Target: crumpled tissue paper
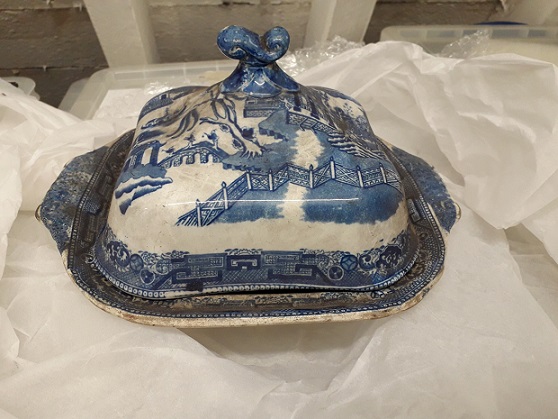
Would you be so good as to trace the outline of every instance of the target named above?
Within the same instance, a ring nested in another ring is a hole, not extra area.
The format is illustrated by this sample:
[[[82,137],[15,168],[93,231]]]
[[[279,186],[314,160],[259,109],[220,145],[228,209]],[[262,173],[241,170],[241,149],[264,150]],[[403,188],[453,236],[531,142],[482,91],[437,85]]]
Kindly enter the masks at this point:
[[[97,309],[84,298],[66,274],[52,239],[31,213],[66,160],[116,136],[124,125],[114,120],[81,121],[27,97],[17,96],[1,84],[0,157],[1,233],[7,246],[0,255],[4,273],[0,281],[0,417],[236,417],[240,418],[435,417],[558,417],[558,340],[556,300],[542,297],[545,289],[558,296],[556,263],[545,250],[558,260],[555,217],[558,194],[556,122],[553,117],[558,111],[558,86],[553,65],[509,55],[460,60],[430,56],[414,45],[399,43],[381,43],[349,51],[298,76],[299,82],[336,88],[359,99],[367,111],[375,132],[386,140],[429,161],[439,171],[462,208],[462,216],[449,237],[445,274],[420,304],[405,312],[380,320],[340,323],[178,331],[133,324]],[[517,225],[506,234],[502,229]]]

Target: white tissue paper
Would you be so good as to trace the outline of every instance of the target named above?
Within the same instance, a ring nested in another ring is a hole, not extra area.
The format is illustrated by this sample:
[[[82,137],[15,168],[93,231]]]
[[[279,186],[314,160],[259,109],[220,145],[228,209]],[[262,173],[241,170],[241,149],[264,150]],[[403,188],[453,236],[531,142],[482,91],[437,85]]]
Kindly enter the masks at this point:
[[[0,151],[0,238],[0,266],[6,265],[0,283],[0,417],[236,417],[240,418],[453,417],[558,417],[558,367],[558,251],[556,218],[558,193],[556,120],[558,95],[555,66],[510,55],[461,60],[429,56],[417,46],[401,43],[380,43],[349,51],[298,76],[303,84],[324,85],[356,97],[366,109],[375,132],[384,139],[423,158],[436,167],[463,211],[449,238],[445,275],[420,304],[409,310],[384,319],[326,324],[187,330],[156,328],[134,324],[102,312],[87,301],[67,276],[53,241],[33,216],[32,211],[67,160],[119,134],[127,122],[102,119],[83,122],[30,98],[13,93],[0,83]]]

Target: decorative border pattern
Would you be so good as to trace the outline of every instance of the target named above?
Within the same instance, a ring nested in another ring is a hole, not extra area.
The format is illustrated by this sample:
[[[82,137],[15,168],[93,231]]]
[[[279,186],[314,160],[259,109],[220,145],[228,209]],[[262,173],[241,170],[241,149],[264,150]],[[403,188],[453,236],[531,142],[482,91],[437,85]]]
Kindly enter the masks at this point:
[[[98,270],[117,287],[129,293],[146,298],[164,299],[193,294],[268,290],[307,289],[352,290],[369,291],[383,288],[392,284],[408,272],[417,258],[417,238],[408,231],[403,231],[391,241],[381,246],[355,255],[345,251],[329,251],[302,249],[297,251],[269,251],[257,249],[230,249],[220,253],[200,254],[178,251],[157,254],[143,251],[132,253],[126,244],[119,241],[108,225],[94,245],[92,260]]]

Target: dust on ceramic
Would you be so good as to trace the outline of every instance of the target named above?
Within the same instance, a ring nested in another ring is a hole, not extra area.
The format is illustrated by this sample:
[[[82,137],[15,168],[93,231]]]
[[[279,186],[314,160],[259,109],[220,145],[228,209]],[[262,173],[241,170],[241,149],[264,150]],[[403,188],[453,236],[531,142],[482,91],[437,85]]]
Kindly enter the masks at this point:
[[[126,133],[112,145],[74,159],[59,176],[40,208],[40,217],[57,242],[71,276],[93,302],[108,311],[141,323],[175,326],[212,326],[334,320],[379,317],[404,309],[419,301],[441,274],[445,251],[444,237],[458,217],[458,210],[436,173],[421,160],[391,146],[376,137],[361,106],[355,100],[332,89],[301,86],[281,70],[275,62],[288,50],[289,34],[282,28],[273,28],[261,37],[241,27],[231,26],[220,32],[217,43],[224,54],[240,62],[229,78],[211,87],[184,87],[168,91],[150,100],[141,111],[136,130]]]

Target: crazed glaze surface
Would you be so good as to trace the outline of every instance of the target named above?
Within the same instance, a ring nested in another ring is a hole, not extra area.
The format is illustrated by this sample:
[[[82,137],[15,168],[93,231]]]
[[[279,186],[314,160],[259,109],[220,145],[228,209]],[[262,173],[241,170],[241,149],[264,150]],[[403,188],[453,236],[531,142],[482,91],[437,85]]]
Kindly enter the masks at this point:
[[[274,63],[288,48],[288,33],[276,27],[260,38],[243,28],[229,27],[222,31],[217,42],[226,55],[242,60],[236,70],[223,82],[210,87],[188,87],[171,90],[150,100],[141,112],[136,131],[125,134],[112,146],[76,159],[63,172],[46,197],[39,214],[64,253],[70,274],[93,300],[110,311],[152,324],[162,324],[156,318],[297,317],[352,312],[390,313],[398,307],[407,307],[422,297],[442,271],[444,255],[443,233],[454,224],[458,211],[438,177],[423,161],[386,145],[373,134],[363,109],[355,100],[330,89],[299,86]],[[432,205],[443,231],[430,210]],[[203,310],[200,301],[213,308]],[[64,194],[66,204],[57,201]]]

